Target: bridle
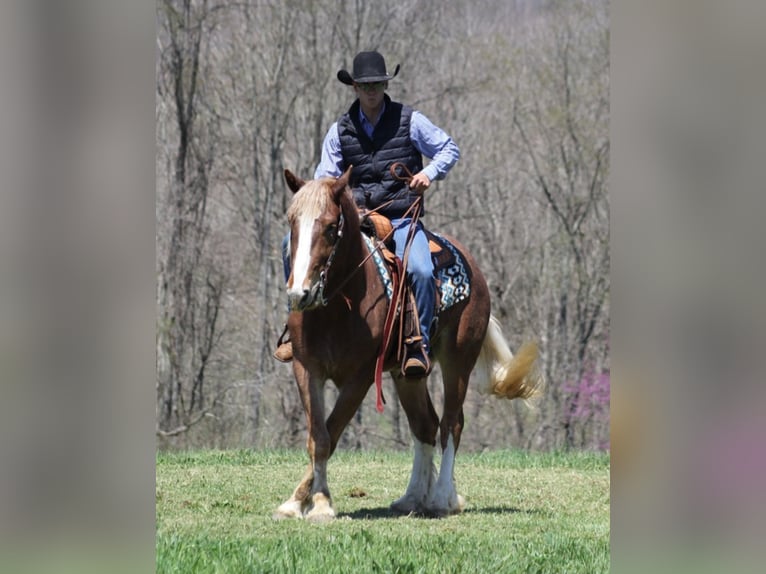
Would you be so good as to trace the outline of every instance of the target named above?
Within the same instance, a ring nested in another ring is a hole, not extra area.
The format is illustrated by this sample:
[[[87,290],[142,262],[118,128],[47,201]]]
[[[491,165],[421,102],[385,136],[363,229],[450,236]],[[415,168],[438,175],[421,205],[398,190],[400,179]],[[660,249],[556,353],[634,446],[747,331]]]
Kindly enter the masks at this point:
[[[327,273],[335,258],[340,241],[343,235],[345,220],[342,209],[341,210],[337,225],[337,229],[335,235],[335,239],[329,257],[320,271],[318,293],[320,300],[322,306],[326,306],[331,298],[335,296],[337,289],[328,297],[323,296],[327,282]],[[341,286],[346,284],[344,282]]]

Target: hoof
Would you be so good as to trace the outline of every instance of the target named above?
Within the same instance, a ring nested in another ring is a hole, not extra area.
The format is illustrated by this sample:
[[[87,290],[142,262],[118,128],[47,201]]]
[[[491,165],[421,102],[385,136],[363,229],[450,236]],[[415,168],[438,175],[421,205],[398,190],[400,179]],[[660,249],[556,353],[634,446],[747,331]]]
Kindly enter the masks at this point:
[[[335,517],[335,513],[332,507],[330,498],[321,493],[318,493],[312,496],[312,508],[305,516],[307,520],[316,523],[322,523],[332,521]]]
[[[405,496],[395,501],[390,505],[390,509],[397,514],[406,515],[414,513],[419,514],[422,510],[422,504],[417,502],[414,498]]]
[[[278,507],[272,516],[273,519],[278,520],[293,518],[303,518],[302,510],[300,501],[289,500]]]
[[[459,514],[465,509],[465,498],[456,493],[455,497],[448,500],[431,500],[426,506],[426,514],[433,517],[441,518],[452,515]]]

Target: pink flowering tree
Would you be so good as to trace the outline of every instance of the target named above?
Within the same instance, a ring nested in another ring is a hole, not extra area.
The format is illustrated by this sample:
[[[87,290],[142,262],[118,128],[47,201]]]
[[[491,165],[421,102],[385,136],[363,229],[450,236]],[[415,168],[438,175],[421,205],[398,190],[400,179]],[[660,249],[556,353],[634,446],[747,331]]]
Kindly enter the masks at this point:
[[[601,450],[609,450],[610,381],[610,372],[588,372],[578,381],[570,381],[564,384],[563,390],[567,398],[565,418],[574,428],[574,432],[579,434],[580,444],[586,447]]]

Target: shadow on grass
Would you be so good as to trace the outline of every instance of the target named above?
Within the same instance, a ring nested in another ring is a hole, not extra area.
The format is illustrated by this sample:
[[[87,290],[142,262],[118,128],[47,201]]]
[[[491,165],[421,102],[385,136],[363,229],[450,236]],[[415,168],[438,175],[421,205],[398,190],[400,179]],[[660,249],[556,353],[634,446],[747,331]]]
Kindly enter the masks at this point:
[[[338,518],[365,519],[389,519],[402,517],[403,515],[394,511],[387,507],[380,507],[376,508],[364,508],[351,512],[341,513],[337,514]]]
[[[383,519],[410,518],[431,519],[437,519],[440,517],[421,513],[413,513],[406,515],[396,512],[387,507],[379,507],[375,508],[364,508],[351,512],[339,513],[337,518],[362,519],[366,519],[370,520]],[[539,513],[539,510],[530,510],[513,507],[493,506],[495,507],[469,507],[464,510],[462,514],[508,514],[508,515],[520,513],[528,514]]]
[[[495,506],[493,507],[480,507],[482,508],[470,507],[466,508],[463,512],[465,514],[515,514],[519,513],[528,514],[535,514],[540,513],[540,510],[532,509],[523,509],[515,507],[499,506]]]

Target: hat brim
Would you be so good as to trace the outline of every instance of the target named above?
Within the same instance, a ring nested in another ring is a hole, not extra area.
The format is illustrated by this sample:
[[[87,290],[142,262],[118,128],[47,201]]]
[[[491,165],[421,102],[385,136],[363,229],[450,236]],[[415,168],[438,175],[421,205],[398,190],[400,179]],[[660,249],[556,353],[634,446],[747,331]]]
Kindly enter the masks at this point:
[[[337,76],[338,80],[347,85],[351,86],[355,83],[372,83],[392,80],[398,73],[401,65],[397,65],[393,74],[394,75],[384,75],[365,77],[361,77],[354,79],[348,71],[343,69],[338,71]]]

